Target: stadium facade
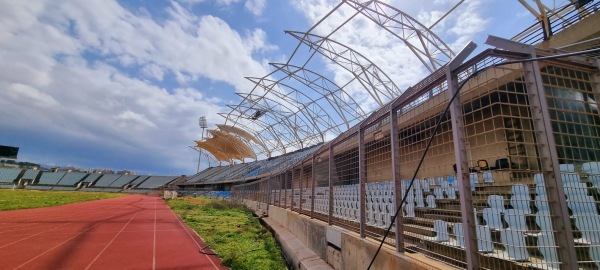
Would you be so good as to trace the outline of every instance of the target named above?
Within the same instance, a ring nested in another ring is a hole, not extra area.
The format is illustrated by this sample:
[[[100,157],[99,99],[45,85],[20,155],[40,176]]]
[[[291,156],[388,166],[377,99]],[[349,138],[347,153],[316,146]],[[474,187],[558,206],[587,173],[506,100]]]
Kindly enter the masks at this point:
[[[331,141],[268,160],[207,169],[188,179],[180,188],[197,188],[214,184],[233,189],[233,197],[253,206],[262,208],[284,225],[293,212],[320,226],[306,226],[322,237],[319,241],[308,237],[307,241],[323,259],[336,266],[328,254],[338,254],[358,268],[366,268],[377,246],[373,241],[384,241],[386,247],[377,267],[389,267],[396,262],[409,263],[416,268],[454,267],[476,269],[600,269],[600,160],[600,114],[597,102],[600,98],[600,63],[597,54],[600,19],[597,0],[561,16],[572,20],[555,27],[550,39],[547,30],[531,31],[515,40],[491,37],[485,42],[495,48],[470,56],[476,45],[470,44],[425,78],[385,104]],[[364,251],[347,252],[353,247],[347,242],[329,239],[330,229],[351,237],[374,240],[369,244],[363,244]],[[431,263],[431,259],[442,262],[442,266]],[[289,225],[292,231],[301,225]]]

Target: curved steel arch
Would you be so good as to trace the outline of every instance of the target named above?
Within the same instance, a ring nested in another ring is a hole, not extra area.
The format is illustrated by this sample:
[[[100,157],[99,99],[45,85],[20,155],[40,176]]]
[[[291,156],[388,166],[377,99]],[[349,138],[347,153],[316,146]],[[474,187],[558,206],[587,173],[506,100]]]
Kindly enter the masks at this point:
[[[363,55],[351,48],[339,42],[333,40],[327,37],[323,37],[318,35],[296,31],[284,31],[298,40],[353,74],[353,75],[374,99],[380,107],[401,94],[400,90],[384,71]],[[387,100],[382,100],[378,95],[383,95]]]
[[[274,123],[266,123],[271,126],[274,127],[281,123],[291,134],[293,134],[297,144],[304,146],[303,138],[299,138],[297,132],[308,135],[304,137],[308,139],[310,134],[314,134],[316,132],[310,130],[300,129],[298,123],[292,123],[290,119],[292,117],[298,117],[297,113],[300,112],[305,116],[297,118],[301,120],[301,124],[307,127],[311,126],[319,130],[319,135],[321,135],[321,130],[315,120],[311,115],[307,115],[303,108],[306,108],[308,104],[300,105],[298,112],[294,112],[288,105],[274,99],[269,98],[265,95],[261,96],[249,94],[246,96],[258,96],[260,99],[253,99],[253,104],[249,105],[253,108],[257,106],[266,111],[265,115],[274,114],[280,118],[274,117]],[[283,99],[290,98],[272,89],[275,86],[282,85],[293,90],[296,89],[283,83],[261,78],[258,82],[253,82],[255,83],[277,97]],[[260,101],[269,101],[284,108],[289,113],[285,114],[274,110],[268,103],[263,104],[259,104]],[[293,98],[292,101],[288,100],[284,100],[292,106],[298,106],[298,104],[294,104]],[[288,137],[284,137],[290,145],[295,141]],[[265,82],[271,83],[268,86]],[[323,141],[323,137],[321,136],[321,142]],[[307,119],[310,123],[306,123]]]
[[[263,130],[267,130],[271,137],[276,143],[274,150],[278,149],[284,153],[286,152],[286,146],[282,140],[282,138],[287,138],[286,134],[279,130],[275,129],[275,126],[271,125],[263,120],[257,118],[251,120],[253,124],[259,125]],[[240,104],[235,107],[228,115],[229,118],[235,112],[239,113],[236,115],[238,118],[251,119],[252,115],[248,114],[247,111],[252,110],[260,109],[265,111],[270,110],[275,111],[270,107],[255,103],[247,105],[245,104]],[[256,133],[261,137],[263,141],[270,141],[267,137],[263,135],[259,132]],[[291,130],[286,131],[290,134],[296,134]],[[286,130],[289,126],[285,126]],[[253,94],[248,94],[249,97]],[[238,124],[241,121],[237,121]]]
[[[405,44],[425,66],[431,73],[439,68],[452,58],[455,54],[446,43],[428,28],[412,17],[398,9],[386,3],[376,0],[372,0],[360,3],[358,0],[344,0],[344,2],[395,36],[402,40]]]
[[[289,64],[275,63],[270,63],[278,70],[284,72],[289,77],[293,78],[324,97],[344,122],[346,128],[350,128],[350,122],[355,120],[364,118],[366,114],[362,108],[358,104],[351,95],[346,92],[343,88],[327,78],[319,74],[304,67],[301,67]],[[330,90],[329,85],[335,86],[335,90]],[[348,103],[344,98],[344,96],[352,102]],[[352,118],[351,120],[346,114],[350,115]],[[336,96],[339,92],[340,96]],[[356,108],[353,110],[348,108]],[[340,103],[341,100],[344,104]]]
[[[310,121],[319,131],[322,139],[321,142],[324,141],[324,133],[332,129],[337,128],[337,126],[331,126],[331,123],[335,122],[329,115],[325,115],[328,121],[324,122],[320,121],[322,118],[314,114],[316,110],[304,110],[312,106],[317,106],[321,112],[326,112],[326,110],[317,102],[323,99],[327,100],[326,95],[321,95],[318,99],[314,99],[296,88],[289,85],[281,82],[281,80],[276,81],[264,78],[248,78],[252,81],[257,84],[268,82],[272,84],[268,90],[269,92],[280,98],[284,99],[289,98],[287,94],[283,94],[277,91],[273,91],[273,87],[277,85],[282,86],[290,90],[298,96],[299,94],[310,101],[308,103],[298,101],[301,101],[297,98],[290,101],[297,104],[291,104],[297,106],[297,110],[292,114],[297,115],[298,111],[303,114],[309,122]],[[319,126],[319,123],[324,126],[325,130],[321,129],[323,128]],[[282,122],[280,121],[273,124],[278,124]],[[264,85],[263,87],[269,87]],[[339,130],[338,133],[342,133]],[[259,81],[255,81],[255,79]]]
[[[253,96],[261,98],[254,101],[250,104],[240,104],[237,108],[244,108],[247,110],[237,110],[242,114],[239,116],[249,119],[251,119],[252,115],[245,113],[250,110],[256,110],[258,109],[269,113],[266,113],[259,118],[267,117],[275,120],[280,119],[284,119],[287,123],[283,125],[273,125],[267,121],[257,118],[252,120],[255,123],[266,129],[272,130],[273,139],[277,140],[280,147],[278,148],[284,153],[286,152],[285,148],[290,144],[297,142],[301,142],[297,135],[297,129],[293,129],[298,125],[292,125],[289,121],[288,116],[291,114],[285,114],[273,105],[285,106],[276,102],[271,99],[259,95],[247,94],[247,98]],[[266,100],[276,104],[258,103],[262,100]],[[296,137],[295,139],[290,139],[289,135]],[[282,128],[286,131],[284,132],[276,128]]]

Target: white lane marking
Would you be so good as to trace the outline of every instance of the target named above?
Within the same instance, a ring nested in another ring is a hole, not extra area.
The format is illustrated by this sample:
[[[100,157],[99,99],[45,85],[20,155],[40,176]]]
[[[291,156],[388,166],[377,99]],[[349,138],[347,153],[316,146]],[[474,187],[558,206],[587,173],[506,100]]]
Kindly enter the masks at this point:
[[[140,211],[139,211],[135,213],[129,220],[121,229],[111,240],[97,255],[89,264],[85,269],[89,269],[92,265],[103,253],[114,241],[123,231],[134,218]]]
[[[185,230],[188,235],[192,240],[198,247],[200,250],[202,247],[190,233],[189,231],[181,221],[179,217],[175,214],[175,212],[169,209],[171,212],[175,217],[181,227]],[[207,254],[204,254],[205,256],[211,263],[214,267],[215,269],[219,269],[218,267],[211,259]],[[194,231],[198,237],[200,237],[202,239],[198,233]]]
[[[23,266],[38,258],[51,251],[57,248],[71,240],[76,237],[86,232],[96,226],[98,224],[94,224],[85,230],[79,233],[64,241],[50,249],[27,261],[24,263],[14,268],[15,269],[21,268]]]
[[[156,268],[156,237],[157,229],[156,231],[157,223],[157,204],[158,200],[156,198],[154,208],[155,208],[154,223],[154,230],[153,249],[153,265],[152,269],[155,270]]]

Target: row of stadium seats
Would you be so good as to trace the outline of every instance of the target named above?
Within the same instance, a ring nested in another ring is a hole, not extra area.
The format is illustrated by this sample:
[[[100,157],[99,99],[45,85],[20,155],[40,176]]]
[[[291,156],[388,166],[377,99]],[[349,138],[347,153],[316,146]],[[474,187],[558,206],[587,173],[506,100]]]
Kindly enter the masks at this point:
[[[172,182],[178,177],[168,176],[147,176],[91,173],[91,174],[80,172],[44,172],[32,169],[24,170],[17,168],[0,168],[0,188],[17,188],[22,187],[27,189],[44,190],[73,190],[114,192],[127,191],[143,193],[147,193],[153,189],[159,188]]]
[[[529,266],[550,269],[559,268],[560,264],[557,254],[557,244],[554,239],[554,230],[552,226],[546,183],[542,173],[533,174],[533,185],[523,184],[513,184],[508,187],[511,191],[485,195],[486,200],[482,204],[474,202],[474,208],[478,246],[480,252],[499,259],[521,262]],[[464,248],[463,225],[460,221],[460,215],[448,220],[442,219],[428,219],[429,210],[444,210],[445,205],[454,200],[456,206],[460,195],[454,176],[416,179],[409,191],[410,180],[400,181],[402,194],[407,197],[402,213],[405,219],[405,230],[411,231],[413,224],[422,224],[418,229],[430,232],[414,233],[415,237],[445,245]],[[575,243],[584,255],[595,261],[600,261],[600,232],[597,228],[600,223],[600,214],[597,199],[600,195],[600,187],[597,180],[600,176],[599,163],[585,163],[577,173],[571,165],[562,165],[560,179],[563,185],[572,222],[572,226],[576,232]],[[394,202],[394,186],[392,181],[367,183],[365,187],[365,217],[366,225],[378,228],[387,228],[395,211]],[[314,212],[325,215],[329,214],[330,200],[330,187],[314,187],[314,199],[310,188],[272,191],[272,202],[284,204],[276,201],[287,193],[286,204],[309,211],[314,201]],[[359,222],[359,188],[357,184],[332,187],[333,194],[332,217],[352,222]],[[470,181],[477,186],[479,192],[495,192],[493,175],[485,173],[471,174]],[[533,241],[536,245],[527,244]]]

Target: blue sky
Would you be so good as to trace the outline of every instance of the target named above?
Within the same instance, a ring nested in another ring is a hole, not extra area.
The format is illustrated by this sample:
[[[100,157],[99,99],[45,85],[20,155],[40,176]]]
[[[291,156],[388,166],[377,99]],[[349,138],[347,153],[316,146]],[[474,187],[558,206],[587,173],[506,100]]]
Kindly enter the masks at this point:
[[[283,30],[305,31],[340,1],[330,0],[183,0],[161,1],[139,0],[26,0],[20,1],[0,0],[0,99],[0,144],[20,147],[19,160],[52,165],[91,168],[125,169],[158,175],[188,175],[196,172],[197,153],[187,147],[200,137],[197,118],[204,114],[211,126],[225,122],[218,112],[228,112],[226,105],[240,103],[234,92],[246,92],[254,86],[244,76],[262,77],[271,70],[267,63],[286,61],[298,43]],[[535,20],[516,0],[466,0],[454,13],[433,29],[446,42],[456,51],[471,39],[484,48],[483,42],[488,34],[511,37]],[[359,22],[336,33],[336,40],[352,46],[378,64],[403,89],[419,81],[428,73],[399,41],[375,31]],[[420,1],[416,0],[386,0],[426,25],[431,24],[459,0]],[[313,68],[337,81],[347,76],[322,59]],[[324,22],[315,32],[326,33],[345,19],[346,12],[339,12]],[[550,7],[565,1],[546,1]],[[300,59],[308,53],[302,51],[295,57]]]

